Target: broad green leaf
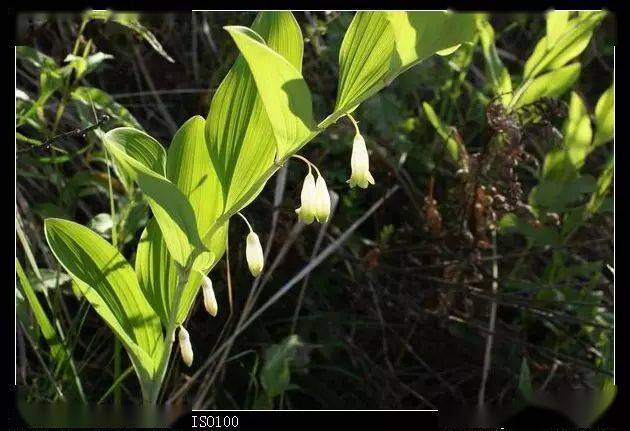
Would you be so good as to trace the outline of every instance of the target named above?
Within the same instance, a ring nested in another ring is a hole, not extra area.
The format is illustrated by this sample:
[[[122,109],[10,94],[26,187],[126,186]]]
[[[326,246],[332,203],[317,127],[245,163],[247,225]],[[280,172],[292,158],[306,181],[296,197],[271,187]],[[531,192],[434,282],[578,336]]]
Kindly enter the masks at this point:
[[[303,345],[297,335],[291,335],[283,339],[280,344],[276,344],[269,346],[264,355],[264,363],[260,372],[260,381],[267,395],[271,398],[278,396],[288,389],[290,384],[290,362],[294,359],[297,349]]]
[[[483,54],[486,66],[486,74],[488,77],[495,95],[501,98],[502,103],[507,106],[512,97],[512,84],[509,72],[502,62],[498,54],[495,44],[495,35],[494,30],[490,23],[485,19],[479,18],[477,21],[477,27]]]
[[[579,171],[583,165],[586,157],[591,149],[592,135],[592,131],[590,119],[585,106],[581,98],[574,92],[571,96],[567,118],[563,126],[563,146],[552,150],[547,154],[543,163],[542,178],[545,181],[552,181],[559,182],[572,180],[578,176]]]
[[[349,111],[353,109],[364,99],[362,96],[369,92],[373,94],[385,85],[385,81],[391,74],[390,64],[394,58],[399,61],[394,67],[402,67],[401,59],[393,56],[395,48],[394,33],[386,12],[357,12],[345,34],[340,50],[339,59],[339,87],[335,111]]]
[[[84,21],[94,20],[111,21],[121,25],[130,29],[136,33],[149,43],[153,49],[163,57],[170,62],[175,62],[166,52],[153,33],[150,31],[139,22],[139,16],[137,13],[123,12],[115,12],[107,10],[93,10],[85,13],[83,17]]]
[[[339,89],[334,113],[325,120],[323,125],[334,121],[342,115],[355,109],[357,105],[387,85],[398,75],[432,54],[438,53],[445,55],[453,52],[456,46],[473,39],[475,30],[474,15],[445,12],[357,12],[344,37],[339,56]]]
[[[451,158],[456,162],[459,160],[459,145],[447,126],[440,120],[430,104],[423,102],[423,107],[426,117],[444,142]]]
[[[613,138],[614,126],[614,89],[612,84],[600,97],[596,105],[595,112],[595,118],[596,132],[595,134],[594,147],[609,141]]]
[[[179,275],[174,261],[171,257],[156,220],[152,218],[147,225],[140,239],[136,255],[135,268],[139,283],[145,295],[165,326],[169,325]],[[201,282],[201,274],[199,270],[193,270],[190,275],[181,297],[176,324],[180,324],[185,319],[197,293]],[[225,246],[225,230],[217,232],[222,235],[223,249]],[[219,259],[215,258],[210,263],[214,264]],[[222,254],[222,250],[217,251]]]
[[[248,27],[233,26],[224,27],[230,34],[247,63],[255,81],[257,90],[270,123],[276,143],[276,159],[280,160],[301,147],[313,133],[315,125],[313,117],[311,96],[310,91],[299,70],[284,57],[266,45],[261,37]]]
[[[118,128],[110,131],[103,138],[105,146],[124,168],[130,172],[146,196],[152,211],[159,225],[171,255],[178,264],[185,267],[194,256],[204,250],[197,226],[195,215],[190,203],[184,194],[170,181],[163,175],[164,169],[164,150],[159,143],[145,133],[131,128]]]
[[[50,348],[52,356],[57,367],[61,366],[67,359],[67,354],[59,336],[49,319],[36,294],[19,261],[16,258],[16,271],[21,284],[23,293],[27,300],[43,336]]]
[[[89,302],[115,333],[129,352],[133,364],[142,382],[150,378],[156,365],[154,359],[160,356],[163,345],[162,330],[158,316],[148,303],[139,286],[134,272],[123,256],[111,245],[90,229],[71,221],[59,219],[46,219],[45,224],[45,235],[52,252],[76,284],[81,293]]]
[[[436,53],[441,55],[452,52],[454,47],[458,47],[462,43],[472,41],[475,34],[475,15],[473,14],[438,11],[427,11],[423,12],[386,12],[395,37],[395,49],[400,61],[399,69],[395,68],[398,64],[398,60],[393,60],[391,64],[393,75],[390,79],[422,60]]]
[[[222,186],[213,166],[205,139],[205,120],[198,115],[188,120],[176,133],[167,152],[166,177],[179,188],[189,201],[194,212],[199,232],[206,232],[214,220],[216,220],[224,209]]]
[[[541,75],[532,80],[525,90],[518,99],[514,106],[516,108],[532,103],[543,97],[549,97],[556,98],[562,95],[574,85],[580,75],[581,67],[580,63],[572,63],[572,64],[556,69]]]
[[[566,211],[569,205],[580,199],[584,195],[593,192],[596,186],[594,178],[588,175],[584,175],[570,180],[545,180],[532,189],[529,198],[529,203],[536,209],[544,209],[548,211],[560,213]]]
[[[206,123],[206,140],[214,166],[223,186],[225,208],[238,210],[245,206],[245,201],[252,199],[261,188],[260,179],[273,165],[276,149],[276,140],[249,67],[245,59],[240,55],[218,89],[212,101]],[[267,46],[286,58],[297,70],[301,70],[303,42],[299,26],[290,12],[261,12],[256,18],[252,27],[266,42]]]
[[[169,147],[166,168],[166,175],[186,197],[191,204],[200,232],[205,232],[223,211],[221,184],[213,168],[205,139],[205,121],[202,117],[196,116],[187,121],[178,131]],[[168,325],[178,281],[177,269],[155,220],[151,220],[143,233],[137,252],[135,266],[140,284],[147,297],[160,316],[164,325]],[[184,320],[193,302],[200,285],[202,275],[199,271],[206,272],[223,256],[227,224],[218,231],[206,245],[212,253],[205,253],[194,263],[197,270],[191,274],[183,292],[178,311],[177,324]]]
[[[564,10],[562,11],[551,11],[546,14],[546,29],[547,49],[552,49],[554,45],[567,28],[568,24],[569,15],[569,11]]]
[[[523,78],[523,83],[544,72],[559,68],[563,66],[576,57],[587,47],[594,29],[605,16],[606,12],[588,12],[568,21],[564,31],[558,36],[555,43],[550,45],[547,40],[548,36],[544,36],[537,44],[532,54],[525,63]]]

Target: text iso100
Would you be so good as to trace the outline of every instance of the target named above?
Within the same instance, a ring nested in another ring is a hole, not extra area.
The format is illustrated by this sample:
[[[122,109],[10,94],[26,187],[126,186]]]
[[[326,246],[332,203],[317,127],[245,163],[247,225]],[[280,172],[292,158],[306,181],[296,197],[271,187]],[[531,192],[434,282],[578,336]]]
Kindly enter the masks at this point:
[[[192,428],[238,428],[239,424],[239,418],[236,416],[222,416],[202,415],[192,414]]]

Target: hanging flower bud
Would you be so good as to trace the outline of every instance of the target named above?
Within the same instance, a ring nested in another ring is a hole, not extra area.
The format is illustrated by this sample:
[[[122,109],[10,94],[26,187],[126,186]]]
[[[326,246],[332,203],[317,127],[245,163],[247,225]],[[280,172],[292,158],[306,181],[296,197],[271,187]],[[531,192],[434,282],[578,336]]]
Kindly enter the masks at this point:
[[[298,219],[305,224],[310,224],[314,221],[317,203],[316,198],[316,185],[314,177],[310,171],[305,178],[301,192],[301,207],[295,210],[298,215]]]
[[[320,174],[317,179],[315,187],[316,203],[315,216],[319,223],[324,223],[329,219],[331,205],[330,196],[326,183],[323,177]]]
[[[178,335],[180,347],[181,355],[184,362],[189,368],[192,365],[193,359],[193,352],[188,331],[182,326],[180,326]]]
[[[361,188],[368,188],[368,183],[373,185],[375,182],[369,171],[369,158],[365,141],[362,135],[357,132],[354,138],[351,159],[351,171],[352,169],[351,177],[348,182],[352,188],[358,185]]]
[[[250,271],[254,277],[257,277],[262,271],[264,264],[264,259],[263,252],[258,235],[251,230],[247,237],[246,242],[246,256],[248,264]]]
[[[218,306],[213,288],[212,283],[209,277],[205,276],[203,277],[202,286],[203,296],[205,309],[211,316],[216,317],[218,310]]]

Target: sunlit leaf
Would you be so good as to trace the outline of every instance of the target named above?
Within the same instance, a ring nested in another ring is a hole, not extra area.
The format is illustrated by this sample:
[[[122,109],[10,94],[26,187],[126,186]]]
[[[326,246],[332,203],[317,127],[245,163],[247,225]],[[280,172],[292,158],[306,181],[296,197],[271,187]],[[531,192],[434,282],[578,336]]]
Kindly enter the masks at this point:
[[[563,32],[559,35],[553,35],[556,39],[556,43],[550,45],[547,40],[548,36],[544,36],[537,44],[532,54],[525,63],[523,81],[526,81],[544,72],[562,67],[583,52],[590,41],[594,28],[605,16],[606,12],[589,12],[580,15],[568,21]]]
[[[512,97],[512,84],[509,72],[502,62],[498,54],[495,44],[495,35],[494,30],[489,22],[485,19],[480,18],[476,21],[483,54],[486,66],[486,74],[488,77],[495,96],[499,97],[503,104],[507,106]]]
[[[155,369],[154,358],[161,354],[162,344],[162,330],[158,316],[148,303],[139,286],[134,272],[123,256],[112,246],[97,234],[84,226],[71,221],[59,219],[47,219],[45,223],[45,232],[48,243],[54,255],[74,281],[83,295],[116,334],[129,352],[133,364],[142,380],[150,378]]]
[[[596,130],[594,144],[596,146],[608,142],[613,138],[614,126],[614,89],[612,85],[601,95],[596,105],[595,112],[595,120]]]
[[[276,141],[277,159],[281,159],[288,154],[301,146],[309,135],[313,134],[314,124],[310,91],[299,70],[281,55],[267,46],[259,35],[247,27],[229,26],[225,28],[232,37],[248,65],[253,77],[265,111],[268,117]]]
[[[551,11],[546,14],[546,29],[547,49],[552,49],[554,45],[567,28],[568,24],[569,15],[569,11],[565,10],[560,11]]]
[[[124,168],[130,172],[146,196],[152,211],[159,225],[173,259],[185,268],[194,253],[202,252],[203,247],[197,226],[195,215],[190,203],[184,194],[170,181],[163,175],[164,169],[164,151],[160,144],[144,132],[129,128],[118,128],[110,131],[104,136],[103,140],[106,147]]]
[[[578,63],[572,63],[572,64],[553,70],[547,73],[543,74],[532,80],[517,102],[514,106],[516,108],[529,104],[543,97],[549,97],[556,98],[561,96],[573,86],[579,77],[582,66]]]
[[[223,185],[224,200],[226,209],[232,208],[238,203],[239,210],[261,190],[261,177],[272,167],[276,152],[276,139],[248,64],[241,54],[219,87],[213,98],[206,123],[206,141],[217,173]],[[299,26],[290,12],[260,12],[251,27],[266,41],[267,46],[285,58],[298,70],[301,70],[303,42]]]
[[[444,12],[374,12],[357,12],[344,37],[339,56],[339,89],[334,113],[326,120],[333,121],[341,115],[352,110],[360,103],[381,89],[401,73],[422,60],[435,53],[447,54],[452,53],[455,47],[473,39],[475,30],[474,15]]]
[[[427,118],[445,144],[449,154],[453,161],[459,161],[459,147],[455,138],[448,127],[440,120],[430,104],[423,102],[423,109]]]

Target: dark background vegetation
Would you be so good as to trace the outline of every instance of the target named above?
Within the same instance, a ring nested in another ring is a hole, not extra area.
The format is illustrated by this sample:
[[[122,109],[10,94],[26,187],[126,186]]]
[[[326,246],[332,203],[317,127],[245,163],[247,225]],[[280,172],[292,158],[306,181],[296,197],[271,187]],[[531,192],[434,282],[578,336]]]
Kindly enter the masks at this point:
[[[340,235],[394,184],[402,186],[357,230],[346,243],[264,313],[238,337],[229,350],[204,363],[233,332],[253,284],[244,259],[244,225],[234,222],[230,227],[229,271],[233,295],[232,315],[228,299],[228,268],[225,257],[212,272],[220,315],[210,319],[198,299],[187,324],[195,351],[195,364],[187,369],[177,355],[161,399],[211,408],[277,408],[394,409],[476,404],[480,387],[491,295],[491,252],[483,249],[478,281],[454,283],[445,277],[444,266],[461,256],[435,246],[422,210],[430,176],[435,179],[434,197],[440,205],[452,184],[454,169],[445,161],[443,144],[425,116],[421,102],[429,101],[441,118],[458,129],[469,152],[481,149],[488,138],[484,105],[491,97],[484,78],[482,57],[477,46],[472,61],[464,70],[457,68],[457,57],[430,57],[360,107],[356,115],[371,152],[371,169],[377,184],[365,191],[347,188],[353,127],[343,119],[305,148],[302,154],[318,165],[340,200],[331,222],[322,233],[320,251]],[[524,380],[547,391],[594,387],[612,371],[612,276],[605,264],[613,265],[612,210],[600,211],[562,247],[545,244],[528,245],[521,234],[497,234],[499,285],[497,321],[485,400],[504,407],[523,397]],[[170,63],[127,28],[112,23],[90,22],[82,37],[93,40],[93,50],[114,55],[81,83],[103,90],[133,115],[143,128],[167,147],[176,128],[193,115],[206,117],[211,98],[238,54],[222,25],[250,25],[255,13],[210,13],[142,15],[142,23],[155,34],[175,63]],[[38,267],[56,272],[57,265],[43,238],[43,217],[62,216],[86,224],[98,214],[110,212],[106,168],[101,147],[90,139],[74,137],[59,144],[73,156],[60,164],[40,153],[17,153],[17,212]],[[264,243],[272,239],[267,269],[280,252],[282,258],[262,289],[254,310],[308,264],[321,229],[317,224],[298,230],[294,213],[304,172],[297,163],[289,162],[283,199],[274,207],[276,176],[269,182],[260,197],[245,210]],[[53,314],[69,332],[76,331],[75,318],[80,319],[73,356],[89,401],[96,402],[114,382],[114,336],[95,313],[73,296],[69,282],[47,288]],[[296,13],[305,38],[303,74],[313,94],[316,117],[321,118],[332,110],[336,94],[338,50],[352,13]],[[589,46],[581,56],[582,73],[575,87],[591,114],[600,95],[611,85],[616,19],[610,14],[596,30]],[[80,19],[78,15],[21,14],[18,19],[17,43],[35,48],[62,63],[74,44]],[[499,56],[515,76],[545,30],[543,14],[493,14]],[[29,339],[33,323],[26,308],[18,332],[18,385],[28,400],[49,401],[55,398],[47,373]],[[18,60],[17,87],[35,98],[39,87],[37,70]],[[88,126],[90,119],[69,103],[55,133]],[[590,155],[582,172],[597,178],[613,148],[610,142]],[[56,93],[45,103],[43,128],[28,133],[39,138],[48,135],[61,95]],[[132,375],[123,381],[117,400],[139,403],[136,379]],[[277,345],[288,349],[280,368],[264,367]],[[550,284],[546,275],[560,258],[565,276]],[[525,197],[537,180],[524,169],[522,179]],[[123,248],[126,258],[132,259],[137,229]],[[551,146],[539,141],[540,152],[533,152],[540,162]],[[29,273],[24,247],[18,246],[18,258]],[[279,217],[273,238],[269,233],[274,210]],[[300,341],[295,349],[286,337],[296,334]],[[115,194],[119,206],[127,205],[121,192]],[[263,395],[275,384],[280,392]],[[290,387],[282,376],[290,371]],[[130,366],[124,354],[121,369]],[[442,213],[448,223],[448,207]]]

